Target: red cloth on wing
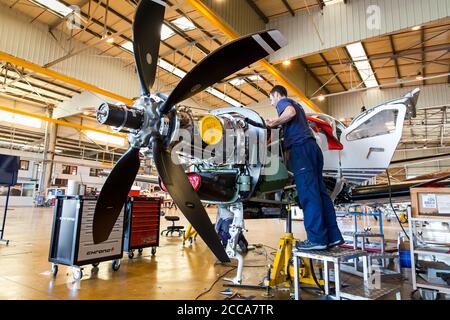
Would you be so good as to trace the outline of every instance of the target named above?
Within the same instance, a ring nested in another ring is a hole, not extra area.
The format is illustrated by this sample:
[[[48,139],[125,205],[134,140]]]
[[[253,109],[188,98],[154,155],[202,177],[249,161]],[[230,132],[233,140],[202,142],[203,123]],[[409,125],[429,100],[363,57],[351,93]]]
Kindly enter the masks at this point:
[[[316,132],[321,131],[326,135],[328,143],[329,150],[343,150],[343,145],[336,138],[333,134],[333,130],[330,124],[327,122],[323,120],[314,117],[308,116],[307,115],[307,120],[315,123],[315,125],[312,129]]]

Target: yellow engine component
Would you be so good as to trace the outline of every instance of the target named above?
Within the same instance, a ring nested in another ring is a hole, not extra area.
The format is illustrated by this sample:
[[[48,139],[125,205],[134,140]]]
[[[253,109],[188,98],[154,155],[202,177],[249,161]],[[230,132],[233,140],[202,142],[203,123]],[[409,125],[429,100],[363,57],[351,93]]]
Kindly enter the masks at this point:
[[[209,145],[213,145],[218,143],[222,140],[223,136],[223,127],[221,121],[216,117],[212,115],[207,115],[200,119],[199,124],[199,132],[202,139],[205,143]]]

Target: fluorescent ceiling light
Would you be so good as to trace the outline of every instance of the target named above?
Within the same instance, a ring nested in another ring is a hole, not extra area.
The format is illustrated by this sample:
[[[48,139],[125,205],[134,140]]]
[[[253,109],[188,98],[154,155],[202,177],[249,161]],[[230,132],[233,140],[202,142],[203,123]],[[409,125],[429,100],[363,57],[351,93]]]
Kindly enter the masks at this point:
[[[251,81],[261,81],[263,80],[261,76],[259,75],[252,75],[247,78]]]
[[[123,48],[131,52],[133,52],[133,43],[129,41],[126,41],[128,42],[124,42],[126,43],[119,45]]]
[[[375,74],[368,60],[368,58],[361,42],[345,46],[347,49],[362,79],[367,88],[379,87],[379,84],[376,79]]]
[[[189,20],[185,17],[180,17],[180,18],[173,20],[172,23],[184,31],[194,30],[196,28],[194,24]]]
[[[333,5],[334,4],[341,3],[345,0],[325,0],[324,2],[325,6]]]
[[[242,107],[243,105],[237,101],[215,89],[211,87],[210,87],[205,90],[205,91],[230,104],[236,107]]]
[[[43,122],[39,119],[22,115],[16,114],[10,112],[4,111],[0,111],[0,120],[6,122],[17,124],[25,126],[37,128],[41,128]]]
[[[244,78],[236,78],[228,82],[234,86],[239,86],[245,83],[246,82]]]
[[[87,137],[91,138],[90,139],[106,143],[111,144],[122,146],[126,145],[125,144],[125,139],[123,138],[105,134],[99,132],[88,130],[86,132]]]
[[[236,78],[228,82],[231,84],[235,86],[239,86],[245,83],[246,82],[245,79],[247,79],[250,81],[261,81],[263,80],[261,76],[259,75],[252,75],[247,77],[241,78]]]
[[[164,60],[163,59],[159,59],[158,62],[158,66],[167,71],[179,77],[179,78],[183,78],[185,77],[187,73]]]
[[[175,34],[175,32],[170,28],[163,24],[161,30],[161,40],[163,41],[169,38]]]
[[[55,12],[56,13],[65,17],[72,13],[73,13],[73,9],[65,5],[59,1],[57,0],[33,0],[33,2],[37,3]]]
[[[164,25],[162,25],[161,34],[161,40],[163,41],[169,38],[175,34],[172,29]],[[127,50],[131,52],[133,52],[133,43],[129,41],[128,41],[123,44],[119,45],[122,47]]]

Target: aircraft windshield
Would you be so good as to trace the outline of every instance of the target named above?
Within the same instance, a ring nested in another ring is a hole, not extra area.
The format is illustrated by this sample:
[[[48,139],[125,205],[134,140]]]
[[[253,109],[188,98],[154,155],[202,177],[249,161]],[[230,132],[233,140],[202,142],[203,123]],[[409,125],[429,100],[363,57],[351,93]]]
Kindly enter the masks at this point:
[[[398,113],[398,109],[392,109],[388,110],[384,110],[371,117],[350,133],[346,137],[348,141],[351,141],[389,134],[395,131],[397,121]]]

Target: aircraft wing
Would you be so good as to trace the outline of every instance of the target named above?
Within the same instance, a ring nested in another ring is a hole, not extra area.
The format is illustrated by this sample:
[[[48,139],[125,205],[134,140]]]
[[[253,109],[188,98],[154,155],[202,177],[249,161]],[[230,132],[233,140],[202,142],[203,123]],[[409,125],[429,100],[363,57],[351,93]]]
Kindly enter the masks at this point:
[[[406,164],[417,164],[429,162],[434,161],[445,160],[450,159],[450,153],[444,153],[440,154],[434,155],[419,157],[406,159],[391,161],[390,166],[390,168],[398,167],[402,167]]]

